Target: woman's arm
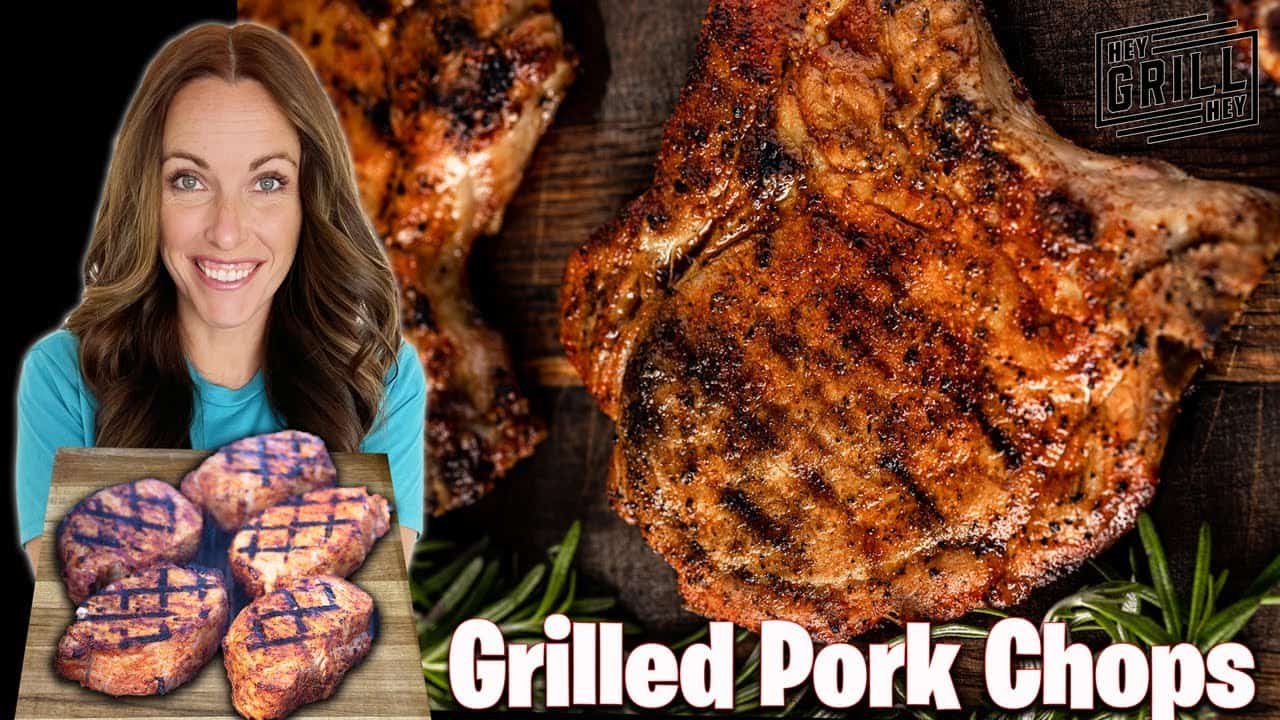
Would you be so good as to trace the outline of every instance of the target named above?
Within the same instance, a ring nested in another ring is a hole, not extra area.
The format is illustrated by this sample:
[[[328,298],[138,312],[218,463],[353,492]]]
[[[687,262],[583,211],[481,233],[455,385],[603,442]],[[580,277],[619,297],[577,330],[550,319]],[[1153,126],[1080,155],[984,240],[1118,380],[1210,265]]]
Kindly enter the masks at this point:
[[[362,447],[365,452],[385,453],[388,458],[407,566],[412,556],[413,546],[423,527],[424,511],[423,498],[424,438],[427,395],[425,376],[416,352],[410,344],[402,341],[395,366],[388,372],[386,390],[382,402],[382,412],[372,431],[366,437]]]
[[[58,447],[84,446],[88,442],[83,414],[83,387],[78,365],[78,354],[74,338],[63,330],[39,341],[29,349],[23,360],[18,382],[15,475],[15,493],[21,541],[28,553],[34,572],[37,563],[54,458]]]

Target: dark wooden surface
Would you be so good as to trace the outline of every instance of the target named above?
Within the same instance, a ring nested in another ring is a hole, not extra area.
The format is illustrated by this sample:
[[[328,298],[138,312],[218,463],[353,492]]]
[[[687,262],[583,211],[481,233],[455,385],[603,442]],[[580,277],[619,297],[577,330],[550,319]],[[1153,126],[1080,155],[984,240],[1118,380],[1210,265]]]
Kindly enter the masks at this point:
[[[699,621],[681,610],[672,572],[644,543],[637,530],[620,522],[604,502],[605,472],[613,440],[612,425],[596,408],[563,358],[557,338],[559,283],[566,255],[649,183],[662,127],[679,95],[705,7],[704,0],[565,0],[555,8],[581,58],[580,74],[549,133],[541,144],[499,236],[482,242],[473,266],[475,290],[488,317],[509,336],[537,411],[548,421],[549,437],[485,502],[438,522],[428,534],[495,534],[523,546],[545,547],[555,542],[575,517],[585,520],[580,563],[591,576],[616,589],[633,613],[656,633],[675,633]],[[1218,355],[1186,397],[1163,465],[1162,487],[1152,510],[1168,543],[1176,576],[1188,577],[1199,520],[1210,520],[1215,532],[1214,562],[1232,570],[1227,592],[1238,591],[1280,548],[1280,269],[1274,266],[1266,283],[1255,293],[1241,320],[1219,343]],[[1093,128],[1093,33],[1112,28],[1220,9],[1200,2],[998,0],[989,5],[998,38],[1014,71],[1023,78],[1040,112],[1066,137],[1093,150],[1165,159],[1200,177],[1240,181],[1280,192],[1280,100],[1273,85],[1264,84],[1260,127],[1149,147]],[[1280,609],[1267,607],[1242,636],[1260,658],[1259,697],[1249,711],[1259,717],[1280,717]],[[1040,592],[1024,611],[1034,616],[1051,599],[1093,577],[1080,573]]]
[[[84,497],[112,485],[151,476],[174,484],[209,455],[198,451],[141,450],[63,448],[56,457],[37,572],[16,717],[32,720],[75,718],[163,718],[197,720],[240,718],[230,700],[230,689],[220,652],[187,683],[163,696],[112,698],[55,675],[52,658],[61,636],[74,618],[74,607],[64,591],[56,558],[56,529],[65,513]],[[377,614],[377,635],[369,655],[349,672],[331,698],[299,708],[291,717],[335,720],[339,718],[375,718],[409,720],[428,716],[427,694],[421,681],[418,643],[399,534],[398,518],[393,515],[391,530],[375,544],[364,564],[349,578],[373,597]],[[340,485],[363,486],[394,501],[388,466],[384,455],[334,453]],[[198,560],[226,571],[225,562],[211,563],[203,546]],[[218,532],[206,532],[202,545],[215,542]],[[233,613],[237,605],[238,588],[233,595]]]

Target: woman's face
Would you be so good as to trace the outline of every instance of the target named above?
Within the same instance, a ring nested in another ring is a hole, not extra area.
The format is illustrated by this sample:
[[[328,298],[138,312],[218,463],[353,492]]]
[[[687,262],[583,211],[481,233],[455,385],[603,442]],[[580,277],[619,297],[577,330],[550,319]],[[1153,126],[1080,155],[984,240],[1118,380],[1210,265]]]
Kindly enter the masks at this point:
[[[296,131],[264,87],[254,80],[241,80],[233,84],[216,77],[192,80],[177,93],[169,108],[164,128],[160,230],[163,261],[177,287],[184,322],[196,322],[215,329],[232,329],[265,319],[273,297],[291,267],[299,241],[302,215],[299,187],[300,144]]]

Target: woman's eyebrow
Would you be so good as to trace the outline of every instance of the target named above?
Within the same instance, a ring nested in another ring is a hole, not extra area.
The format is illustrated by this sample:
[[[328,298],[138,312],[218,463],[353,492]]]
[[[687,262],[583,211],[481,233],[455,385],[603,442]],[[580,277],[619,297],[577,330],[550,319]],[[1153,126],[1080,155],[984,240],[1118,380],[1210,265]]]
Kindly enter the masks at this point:
[[[167,162],[168,160],[177,158],[186,159],[192,162],[202,169],[208,169],[207,162],[195,155],[182,151],[175,151],[167,154],[162,158],[162,162]]]
[[[289,154],[285,152],[277,152],[262,156],[250,163],[249,168],[251,171],[256,169],[267,162],[273,159],[282,159],[291,163],[296,167],[298,165]]]

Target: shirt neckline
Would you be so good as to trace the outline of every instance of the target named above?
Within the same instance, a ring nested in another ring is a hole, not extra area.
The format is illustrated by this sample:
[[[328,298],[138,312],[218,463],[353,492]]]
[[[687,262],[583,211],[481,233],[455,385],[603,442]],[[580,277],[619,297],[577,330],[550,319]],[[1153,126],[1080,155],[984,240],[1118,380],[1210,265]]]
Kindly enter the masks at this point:
[[[265,385],[263,372],[261,367],[246,384],[238,388],[230,388],[214,383],[202,377],[192,363],[186,360],[189,373],[202,401],[210,404],[227,407],[240,405],[256,397],[263,392]]]

